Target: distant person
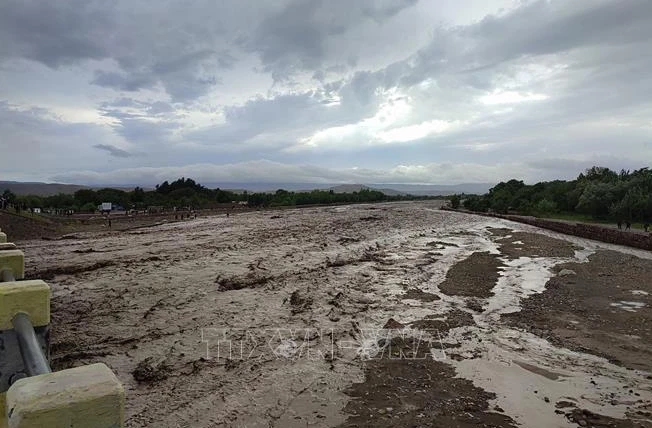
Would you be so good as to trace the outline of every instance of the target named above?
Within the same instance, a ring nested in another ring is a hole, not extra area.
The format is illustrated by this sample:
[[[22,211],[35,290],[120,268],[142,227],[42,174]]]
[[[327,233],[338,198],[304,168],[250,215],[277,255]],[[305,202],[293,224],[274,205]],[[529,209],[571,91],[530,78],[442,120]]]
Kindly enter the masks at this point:
[[[112,224],[112,222],[110,218],[108,221],[109,230],[110,228],[111,230]]]
[[[649,223],[645,223],[644,226],[644,230],[645,232],[649,232],[650,225]]]
[[[632,222],[628,221],[624,224],[626,225],[625,229],[626,231],[631,229],[631,223]]]
[[[622,229],[622,221],[620,220],[617,221],[617,226],[619,230]]]

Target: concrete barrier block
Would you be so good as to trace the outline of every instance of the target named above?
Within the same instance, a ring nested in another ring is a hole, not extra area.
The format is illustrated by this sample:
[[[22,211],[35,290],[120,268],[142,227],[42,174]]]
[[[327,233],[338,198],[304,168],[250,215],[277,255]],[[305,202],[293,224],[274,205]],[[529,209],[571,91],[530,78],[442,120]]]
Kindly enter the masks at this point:
[[[7,428],[6,407],[6,393],[0,393],[0,428]]]
[[[115,428],[124,427],[124,389],[111,370],[103,364],[94,364],[18,380],[7,392],[6,403],[8,428]]]
[[[14,243],[10,243],[6,242],[4,243],[0,243],[0,251],[16,249],[16,245]]]
[[[3,283],[0,286],[0,330],[5,330],[12,329],[12,319],[18,312],[23,312],[28,314],[34,327],[47,326],[50,322],[50,289],[48,285],[41,280],[30,280],[28,281],[23,281]]]
[[[7,269],[11,269],[16,279],[24,279],[24,255],[22,251],[18,250],[5,250],[0,252],[0,271]]]
[[[0,233],[0,243],[4,243],[7,242],[7,235],[5,233],[1,232]]]

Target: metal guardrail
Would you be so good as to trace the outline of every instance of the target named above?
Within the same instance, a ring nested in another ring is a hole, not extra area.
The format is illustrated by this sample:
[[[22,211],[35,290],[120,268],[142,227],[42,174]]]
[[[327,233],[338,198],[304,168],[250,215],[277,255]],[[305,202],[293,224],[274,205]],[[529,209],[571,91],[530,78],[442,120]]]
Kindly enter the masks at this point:
[[[0,428],[66,427],[71,428],[124,428],[124,413],[125,399],[124,388],[113,372],[104,364],[99,363],[77,367],[52,373],[49,362],[50,302],[50,287],[42,280],[24,280],[24,254],[11,243],[6,243],[2,238],[0,245]]]
[[[19,311],[12,319],[13,330],[0,331],[0,341],[3,349],[0,359],[0,392],[4,392],[18,379],[52,372],[48,361],[49,351],[49,326],[35,328],[28,314]],[[13,270],[5,269],[0,272],[0,288],[4,283],[16,281]]]

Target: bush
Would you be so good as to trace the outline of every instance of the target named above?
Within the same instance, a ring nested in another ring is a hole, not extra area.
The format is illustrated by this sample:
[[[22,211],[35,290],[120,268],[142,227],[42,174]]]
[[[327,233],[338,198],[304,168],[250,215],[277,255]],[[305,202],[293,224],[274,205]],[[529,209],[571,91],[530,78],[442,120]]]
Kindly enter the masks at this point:
[[[460,205],[461,199],[459,195],[454,195],[450,197],[451,207],[454,209],[458,209]]]

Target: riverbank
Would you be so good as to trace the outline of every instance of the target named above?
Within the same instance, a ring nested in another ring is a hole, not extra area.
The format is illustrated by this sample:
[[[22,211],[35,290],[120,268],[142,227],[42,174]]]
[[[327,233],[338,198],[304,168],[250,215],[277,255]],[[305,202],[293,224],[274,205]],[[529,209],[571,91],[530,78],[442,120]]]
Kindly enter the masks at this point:
[[[462,210],[457,210],[447,207],[441,209],[468,214],[505,219],[538,227],[569,235],[600,241],[612,244],[621,245],[652,251],[652,233],[636,230],[622,230],[601,224],[576,222],[565,220],[548,219],[529,216],[511,215],[492,213],[477,212]]]

